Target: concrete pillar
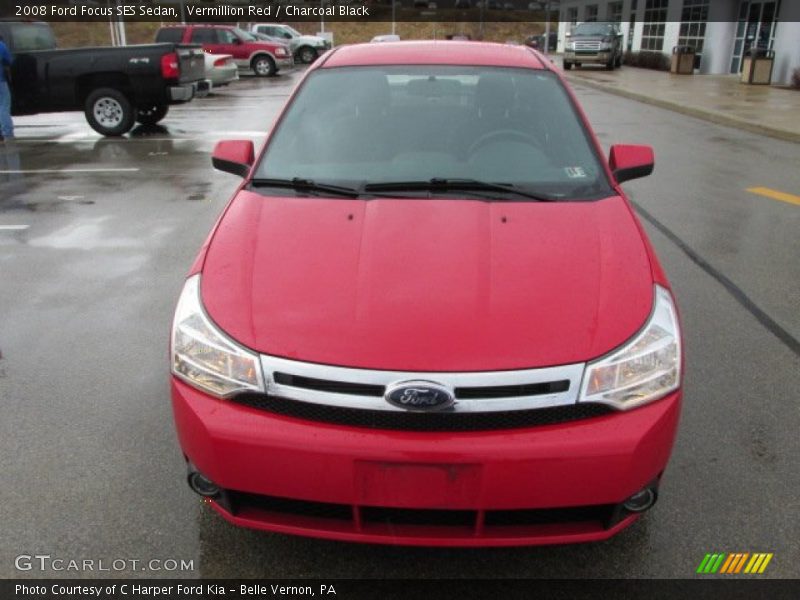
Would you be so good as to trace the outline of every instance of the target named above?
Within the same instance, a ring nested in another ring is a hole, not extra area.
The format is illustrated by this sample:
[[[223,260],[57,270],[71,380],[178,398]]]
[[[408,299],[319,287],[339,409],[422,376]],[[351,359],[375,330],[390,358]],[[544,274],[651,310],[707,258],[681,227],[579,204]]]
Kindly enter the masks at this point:
[[[790,84],[792,80],[792,74],[796,68],[800,70],[800,15],[786,15],[785,21],[783,12],[790,13],[793,8],[800,13],[800,4],[791,5],[791,3],[786,3],[781,6],[780,20],[776,27],[774,46],[775,60],[773,71],[772,82],[780,84]]]

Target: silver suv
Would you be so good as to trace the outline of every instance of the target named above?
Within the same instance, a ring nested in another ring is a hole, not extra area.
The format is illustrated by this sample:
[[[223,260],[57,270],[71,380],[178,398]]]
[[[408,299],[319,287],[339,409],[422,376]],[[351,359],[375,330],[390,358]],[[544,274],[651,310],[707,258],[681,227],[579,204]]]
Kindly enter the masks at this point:
[[[328,41],[321,37],[308,35],[304,35],[290,26],[283,24],[258,24],[251,27],[251,32],[266,35],[278,41],[288,44],[297,62],[309,64],[315,61],[317,57],[329,49],[330,45]]]

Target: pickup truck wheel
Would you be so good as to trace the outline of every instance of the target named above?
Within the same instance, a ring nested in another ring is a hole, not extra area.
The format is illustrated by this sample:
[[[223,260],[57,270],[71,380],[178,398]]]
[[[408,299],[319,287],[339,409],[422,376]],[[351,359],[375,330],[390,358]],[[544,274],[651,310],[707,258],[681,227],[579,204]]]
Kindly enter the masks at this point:
[[[127,133],[133,126],[136,119],[136,110],[124,94],[118,90],[111,88],[100,88],[91,92],[88,96],[85,103],[85,116],[90,126],[99,133],[105,136],[118,136]]]
[[[312,63],[316,60],[317,56],[317,51],[313,48],[309,46],[304,46],[298,50],[298,56],[301,63],[308,64]]]
[[[137,113],[136,120],[143,125],[153,125],[159,122],[166,116],[169,107],[165,104],[161,104],[157,105],[139,106]]]
[[[256,76],[262,77],[273,76],[277,70],[274,60],[270,56],[263,55],[257,56],[252,60],[251,66]]]

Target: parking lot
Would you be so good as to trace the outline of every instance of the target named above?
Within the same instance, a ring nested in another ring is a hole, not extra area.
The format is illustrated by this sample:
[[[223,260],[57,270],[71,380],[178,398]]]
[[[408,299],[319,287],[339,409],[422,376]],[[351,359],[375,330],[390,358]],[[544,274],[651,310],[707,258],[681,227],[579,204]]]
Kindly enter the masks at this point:
[[[160,126],[137,129],[124,139],[100,138],[77,112],[17,118],[18,143],[0,148],[0,463],[5,478],[0,505],[4,542],[0,551],[0,577],[19,577],[13,561],[20,554],[44,553],[67,559],[192,559],[194,569],[180,576],[289,578],[546,577],[691,577],[706,552],[774,552],[769,576],[800,578],[800,470],[796,467],[800,449],[800,202],[799,146],[713,124],[580,86],[577,93],[604,147],[617,142],[653,144],[657,158],[654,176],[627,185],[677,296],[686,338],[686,383],[682,424],[657,506],[644,519],[608,542],[580,546],[466,550],[363,546],[234,529],[199,500],[185,484],[185,469],[173,428],[168,389],[168,332],[176,299],[190,263],[239,180],[211,169],[209,154],[215,142],[229,137],[261,141],[298,76],[298,72],[267,79],[247,78],[211,96],[172,109]],[[111,575],[164,576],[164,572],[127,569]]]

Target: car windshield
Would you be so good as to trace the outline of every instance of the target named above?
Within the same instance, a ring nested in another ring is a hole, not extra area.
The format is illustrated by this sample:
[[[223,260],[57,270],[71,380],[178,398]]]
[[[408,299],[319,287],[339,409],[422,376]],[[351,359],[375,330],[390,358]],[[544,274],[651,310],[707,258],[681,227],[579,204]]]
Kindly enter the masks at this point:
[[[609,35],[613,33],[613,25],[606,23],[588,22],[580,24],[573,32],[573,35]]]
[[[360,189],[378,184],[440,180],[466,180],[505,185],[558,199],[589,199],[608,196],[612,192],[599,159],[565,89],[556,74],[539,70],[489,67],[418,65],[410,66],[350,67],[319,69],[310,74],[282,118],[255,173],[255,180],[301,180]]]
[[[293,37],[300,37],[303,35],[302,34],[293,28],[289,26],[283,26],[282,29]]]

